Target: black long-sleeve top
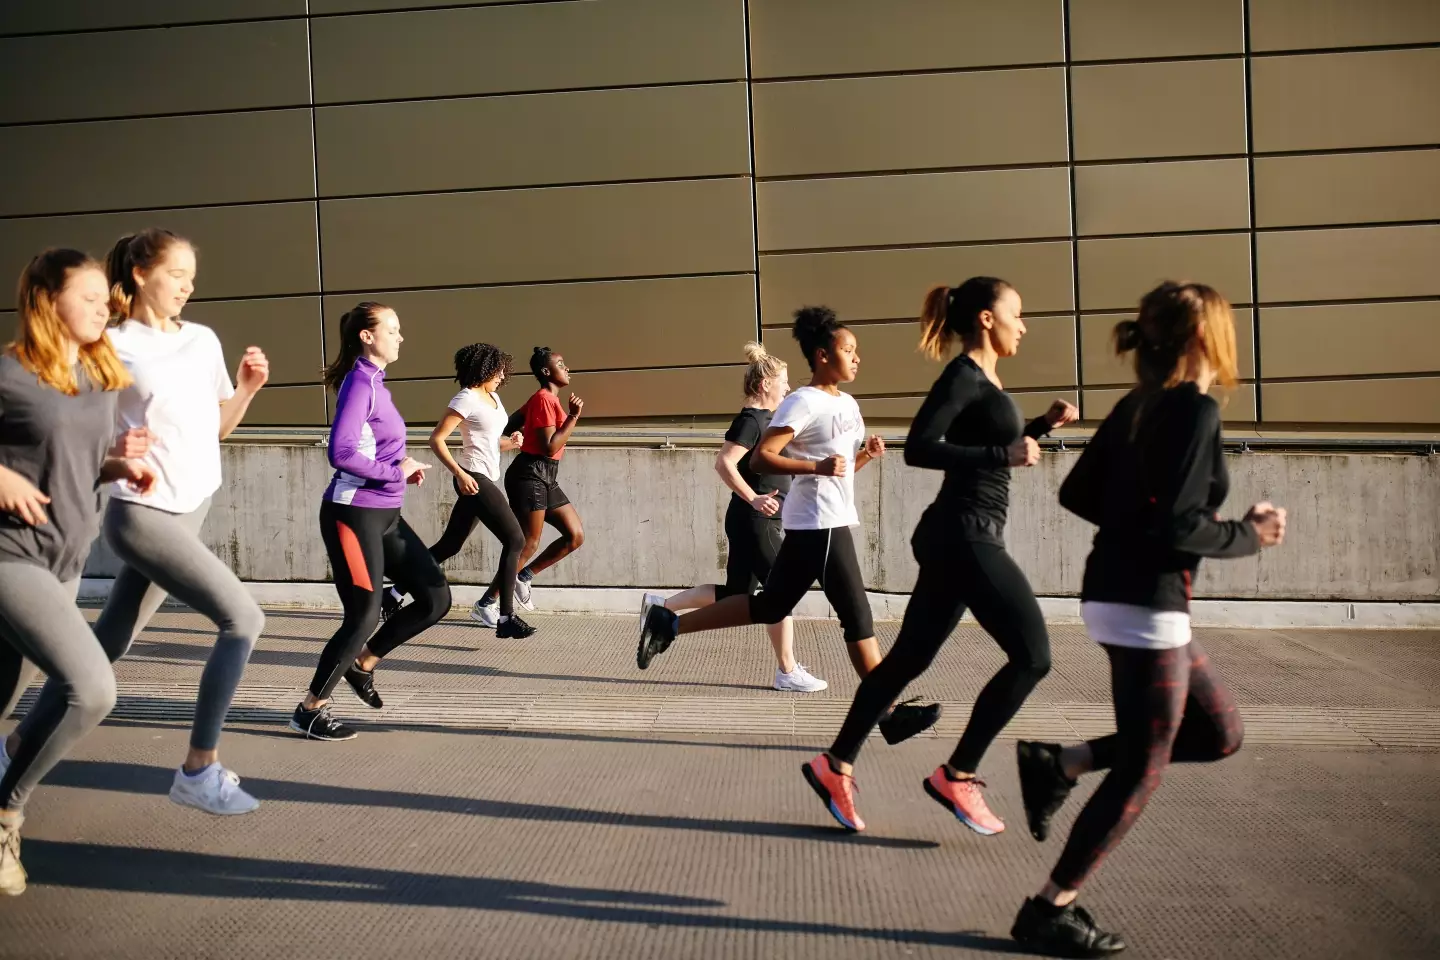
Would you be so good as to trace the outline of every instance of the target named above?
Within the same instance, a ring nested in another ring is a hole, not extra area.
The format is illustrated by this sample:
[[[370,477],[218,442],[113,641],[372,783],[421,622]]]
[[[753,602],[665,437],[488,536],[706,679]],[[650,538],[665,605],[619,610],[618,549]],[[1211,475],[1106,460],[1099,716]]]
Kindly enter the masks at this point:
[[[1188,612],[1192,580],[1201,558],[1240,557],[1258,552],[1260,545],[1253,525],[1245,521],[1222,521],[1216,512],[1228,495],[1229,479],[1222,451],[1220,405],[1190,382],[1157,392],[1133,391],[1115,405],[1060,488],[1060,505],[1099,527],[1085,569],[1081,599],[1137,605],[1157,610]]]
[[[1051,428],[1044,416],[1025,424],[1014,399],[995,385],[969,356],[961,355],[950,363],[935,382],[911,426],[903,452],[907,465],[945,471],[944,481],[932,508],[957,538],[1003,544],[1003,530],[1008,511],[1010,475],[1008,447],[1023,436],[1041,437]]]

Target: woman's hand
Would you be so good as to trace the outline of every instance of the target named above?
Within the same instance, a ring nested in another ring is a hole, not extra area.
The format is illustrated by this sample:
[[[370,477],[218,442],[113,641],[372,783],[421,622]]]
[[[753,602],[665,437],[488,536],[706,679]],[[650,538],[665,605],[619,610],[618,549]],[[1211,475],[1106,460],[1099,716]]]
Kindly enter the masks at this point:
[[[0,468],[0,510],[12,514],[31,526],[44,525],[48,523],[48,518],[44,510],[44,505],[50,503],[50,498],[38,489],[19,473],[5,468]]]
[[[884,439],[878,435],[872,435],[866,439],[864,446],[864,452],[872,459],[878,459],[884,456],[886,451],[886,447]]]
[[[460,494],[464,496],[473,496],[477,494],[479,490],[479,486],[478,481],[467,472],[462,472],[456,475],[456,483]]]
[[[423,485],[425,471],[430,469],[431,465],[407,456],[402,461],[400,465],[406,484]]]
[[[127,430],[117,438],[115,444],[107,453],[107,457],[129,460],[138,459],[146,455],[149,451],[155,436],[148,428],[142,426]]]
[[[1038,442],[1032,437],[1022,437],[1007,447],[1008,461],[1009,466],[1032,466],[1037,463],[1040,457],[1040,448]]]
[[[143,495],[147,495],[152,492],[157,481],[158,477],[153,468],[143,462],[135,460],[125,460],[121,468],[120,476],[116,479],[124,481],[130,489]]]
[[[751,507],[763,516],[768,517],[774,517],[780,510],[780,502],[777,498],[778,490],[769,494],[758,494],[749,501]]]
[[[252,346],[247,348],[239,364],[236,377],[237,387],[246,392],[253,394],[257,392],[268,382],[269,370],[268,359],[259,347]]]
[[[1064,399],[1056,399],[1047,411],[1045,417],[1052,428],[1058,428],[1079,419],[1079,410],[1077,406]]]
[[[1287,511],[1283,508],[1278,508],[1267,501],[1254,504],[1243,519],[1253,525],[1262,548],[1280,545],[1283,541],[1286,528]]]
[[[837,454],[820,461],[816,464],[815,475],[841,477],[847,473],[848,467],[847,459],[842,455]]]

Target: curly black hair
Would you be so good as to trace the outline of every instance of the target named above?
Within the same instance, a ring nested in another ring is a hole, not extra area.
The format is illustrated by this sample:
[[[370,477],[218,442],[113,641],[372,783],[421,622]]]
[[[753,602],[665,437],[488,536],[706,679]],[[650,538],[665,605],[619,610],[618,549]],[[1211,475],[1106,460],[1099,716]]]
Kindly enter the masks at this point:
[[[492,344],[486,343],[474,343],[459,349],[454,355],[455,377],[462,387],[475,387],[490,380],[498,374],[502,375],[502,384],[511,376],[513,357]]]
[[[810,368],[814,370],[817,353],[821,350],[832,350],[835,336],[840,330],[847,329],[844,324],[840,323],[834,311],[825,306],[806,306],[795,312],[792,334],[800,346]]]

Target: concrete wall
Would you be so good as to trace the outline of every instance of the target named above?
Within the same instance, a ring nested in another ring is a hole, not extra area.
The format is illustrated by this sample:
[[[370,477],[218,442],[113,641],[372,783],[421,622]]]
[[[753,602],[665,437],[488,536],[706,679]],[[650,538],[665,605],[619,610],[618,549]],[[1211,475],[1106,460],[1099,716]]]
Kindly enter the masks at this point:
[[[1252,559],[1206,564],[1195,589],[1199,597],[1275,600],[1432,601],[1440,598],[1440,457],[1347,454],[1253,453],[1230,456],[1232,513],[1239,513],[1252,502],[1267,498],[1291,511],[1287,546]],[[586,524],[585,547],[543,577],[552,586],[684,586],[716,580],[725,562],[724,492],[713,471],[714,449],[579,448],[566,451],[560,479]],[[323,581],[330,575],[318,531],[318,501],[331,472],[319,446],[227,445],[222,448],[226,483],[217,495],[204,531],[205,540],[243,579],[255,581]],[[1015,473],[1009,546],[1040,596],[1063,596],[1077,593],[1092,528],[1059,508],[1054,495],[1077,453],[1047,453],[1038,467]],[[907,541],[938,487],[940,475],[907,467],[897,452],[856,476],[862,523],[859,543],[865,580],[870,590],[903,593],[911,588],[916,570]],[[438,536],[455,495],[447,479],[411,491],[404,516],[428,543]],[[491,577],[498,554],[493,538],[480,529],[447,568],[453,583],[482,583]],[[91,560],[87,576],[112,576],[116,564],[102,543]],[[427,449],[414,454],[433,461]]]

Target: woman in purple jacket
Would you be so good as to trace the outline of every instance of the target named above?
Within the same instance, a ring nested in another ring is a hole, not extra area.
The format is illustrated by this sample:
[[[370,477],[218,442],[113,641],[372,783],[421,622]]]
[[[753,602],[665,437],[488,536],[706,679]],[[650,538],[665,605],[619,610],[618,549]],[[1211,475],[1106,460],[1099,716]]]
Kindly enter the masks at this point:
[[[332,718],[327,703],[342,675],[360,699],[376,710],[384,705],[373,684],[373,671],[383,657],[442,618],[452,604],[446,579],[426,546],[400,516],[407,483],[421,484],[428,466],[406,455],[406,426],[384,384],[385,368],[397,359],[402,338],[397,313],[382,304],[367,301],[359,304],[340,319],[340,355],[324,372],[325,383],[338,394],[327,450],[336,472],[326,491],[320,510],[321,531],[344,612],[342,624],[323,650],[307,696],[297,707],[289,727],[310,739],[333,741],[353,739],[355,731]],[[382,581],[385,575],[409,586],[413,602],[396,613],[371,637],[380,619]]]

